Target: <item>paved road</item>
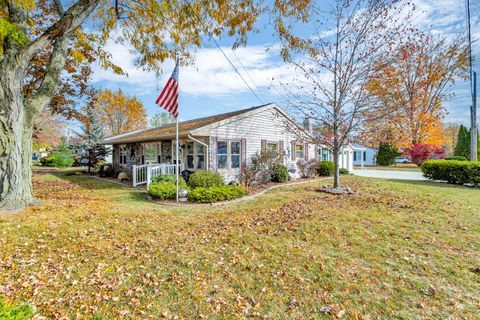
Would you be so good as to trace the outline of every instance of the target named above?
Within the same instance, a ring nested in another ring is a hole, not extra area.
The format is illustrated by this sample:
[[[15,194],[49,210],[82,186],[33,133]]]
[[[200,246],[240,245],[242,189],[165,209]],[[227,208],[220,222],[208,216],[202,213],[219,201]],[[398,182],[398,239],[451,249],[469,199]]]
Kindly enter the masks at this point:
[[[356,175],[368,177],[379,178],[389,179],[412,180],[428,180],[424,178],[421,172],[405,171],[385,170],[357,169],[352,172]]]

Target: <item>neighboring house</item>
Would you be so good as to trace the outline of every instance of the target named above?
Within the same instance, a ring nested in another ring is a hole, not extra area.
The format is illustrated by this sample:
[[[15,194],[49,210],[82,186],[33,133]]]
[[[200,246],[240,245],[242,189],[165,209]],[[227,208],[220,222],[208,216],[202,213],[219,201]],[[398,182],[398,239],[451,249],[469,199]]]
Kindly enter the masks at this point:
[[[305,128],[298,124],[284,111],[276,103],[269,104],[227,113],[198,119],[180,122],[179,127],[180,162],[183,168],[192,171],[209,169],[222,174],[227,182],[235,180],[242,166],[250,165],[252,156],[264,150],[283,151],[285,155],[285,162],[293,176],[298,174],[296,163],[301,159],[318,159],[331,160],[332,156],[329,150],[305,142],[310,134]],[[158,128],[139,130],[107,138],[101,143],[113,146],[113,166],[120,171],[131,171],[133,166],[153,164],[175,164],[175,124],[170,124]],[[353,170],[352,154],[353,150],[351,146],[345,146],[340,163],[342,167]],[[294,134],[291,130],[292,125],[299,130]],[[298,139],[305,136],[306,139]]]
[[[368,166],[372,166],[376,165],[376,158],[377,150],[369,147],[358,144],[353,143],[352,146],[354,151],[353,156],[353,165],[357,166],[361,166],[363,165]]]

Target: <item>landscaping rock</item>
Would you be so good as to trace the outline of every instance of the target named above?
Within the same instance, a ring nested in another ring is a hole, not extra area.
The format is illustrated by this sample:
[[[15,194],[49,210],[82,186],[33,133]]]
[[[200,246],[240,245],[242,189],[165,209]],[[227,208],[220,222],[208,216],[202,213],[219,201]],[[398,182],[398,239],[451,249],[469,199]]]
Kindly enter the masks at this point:
[[[332,311],[331,310],[330,306],[325,306],[321,307],[319,311],[321,313],[328,314]]]
[[[117,178],[117,179],[122,181],[123,180],[128,180],[129,178],[128,174],[125,172],[120,172]]]
[[[356,193],[356,191],[348,187],[341,187],[335,188],[331,186],[322,186],[322,187],[317,189],[316,191],[339,195],[343,195],[354,194]]]

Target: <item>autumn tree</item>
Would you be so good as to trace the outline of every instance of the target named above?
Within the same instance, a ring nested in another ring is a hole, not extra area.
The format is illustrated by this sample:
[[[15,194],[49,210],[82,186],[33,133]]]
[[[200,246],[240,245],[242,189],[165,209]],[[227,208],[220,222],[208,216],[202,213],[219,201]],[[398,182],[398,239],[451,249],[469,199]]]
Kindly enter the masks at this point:
[[[393,136],[397,142],[402,143],[399,147],[408,147],[412,145],[426,143],[440,146],[444,144],[442,120],[446,113],[443,103],[452,96],[447,90],[459,77],[464,77],[468,61],[465,47],[461,38],[459,40],[451,41],[445,38],[416,31],[404,37],[407,39],[395,48],[394,58],[387,66],[383,60],[378,61],[379,66],[367,83],[368,90],[375,98],[375,102],[389,110],[387,117],[370,121],[370,130],[375,127],[376,132],[387,132]]]
[[[334,188],[340,188],[339,156],[351,135],[361,128],[366,116],[376,111],[371,103],[369,93],[364,86],[378,67],[377,61],[387,61],[389,48],[402,32],[403,20],[395,18],[404,8],[394,6],[395,1],[362,0],[358,1],[336,0],[329,9],[312,2],[308,8],[310,19],[306,30],[312,30],[313,34],[298,34],[298,30],[305,31],[298,20],[287,24],[282,20],[277,21],[277,29],[283,45],[282,52],[284,59],[292,63],[299,74],[298,78],[282,84],[289,96],[287,104],[298,117],[309,118],[314,127],[323,128],[324,132],[316,137],[311,143],[326,145],[332,150],[335,167]]]
[[[142,103],[135,96],[131,97],[127,95],[120,89],[114,92],[107,89],[100,89],[96,94],[94,99],[93,108],[100,119],[104,132],[108,135],[115,135],[139,129],[146,129],[147,125],[147,113]]]
[[[92,48],[104,67],[108,67],[108,54],[101,51],[107,40],[113,37],[120,42],[129,44],[137,56],[137,64],[145,69],[159,72],[161,63],[177,53],[181,54],[184,63],[190,59],[192,50],[202,44],[205,35],[220,35],[225,32],[236,37],[235,45],[244,44],[250,31],[261,10],[253,1],[234,0],[190,1],[167,1],[81,0],[72,1],[65,7],[65,2],[57,0],[36,1],[32,0],[5,0],[0,2],[0,209],[18,209],[33,201],[31,178],[31,157],[33,124],[36,117],[51,103],[59,89],[62,73],[70,56],[83,51],[74,49],[83,36],[81,28],[88,20],[95,29]],[[28,95],[24,96],[24,88],[29,82],[29,71],[35,66],[42,69]],[[45,53],[47,58],[35,61],[36,57]],[[37,15],[42,19],[31,19]]]

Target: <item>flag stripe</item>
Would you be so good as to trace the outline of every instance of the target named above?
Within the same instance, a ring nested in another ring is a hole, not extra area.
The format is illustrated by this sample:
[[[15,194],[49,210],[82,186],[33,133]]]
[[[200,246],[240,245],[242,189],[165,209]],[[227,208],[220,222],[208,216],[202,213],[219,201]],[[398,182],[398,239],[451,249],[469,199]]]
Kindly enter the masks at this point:
[[[179,65],[177,60],[174,70],[171,76],[160,94],[157,99],[155,103],[160,107],[169,112],[173,117],[178,118],[178,71]]]

